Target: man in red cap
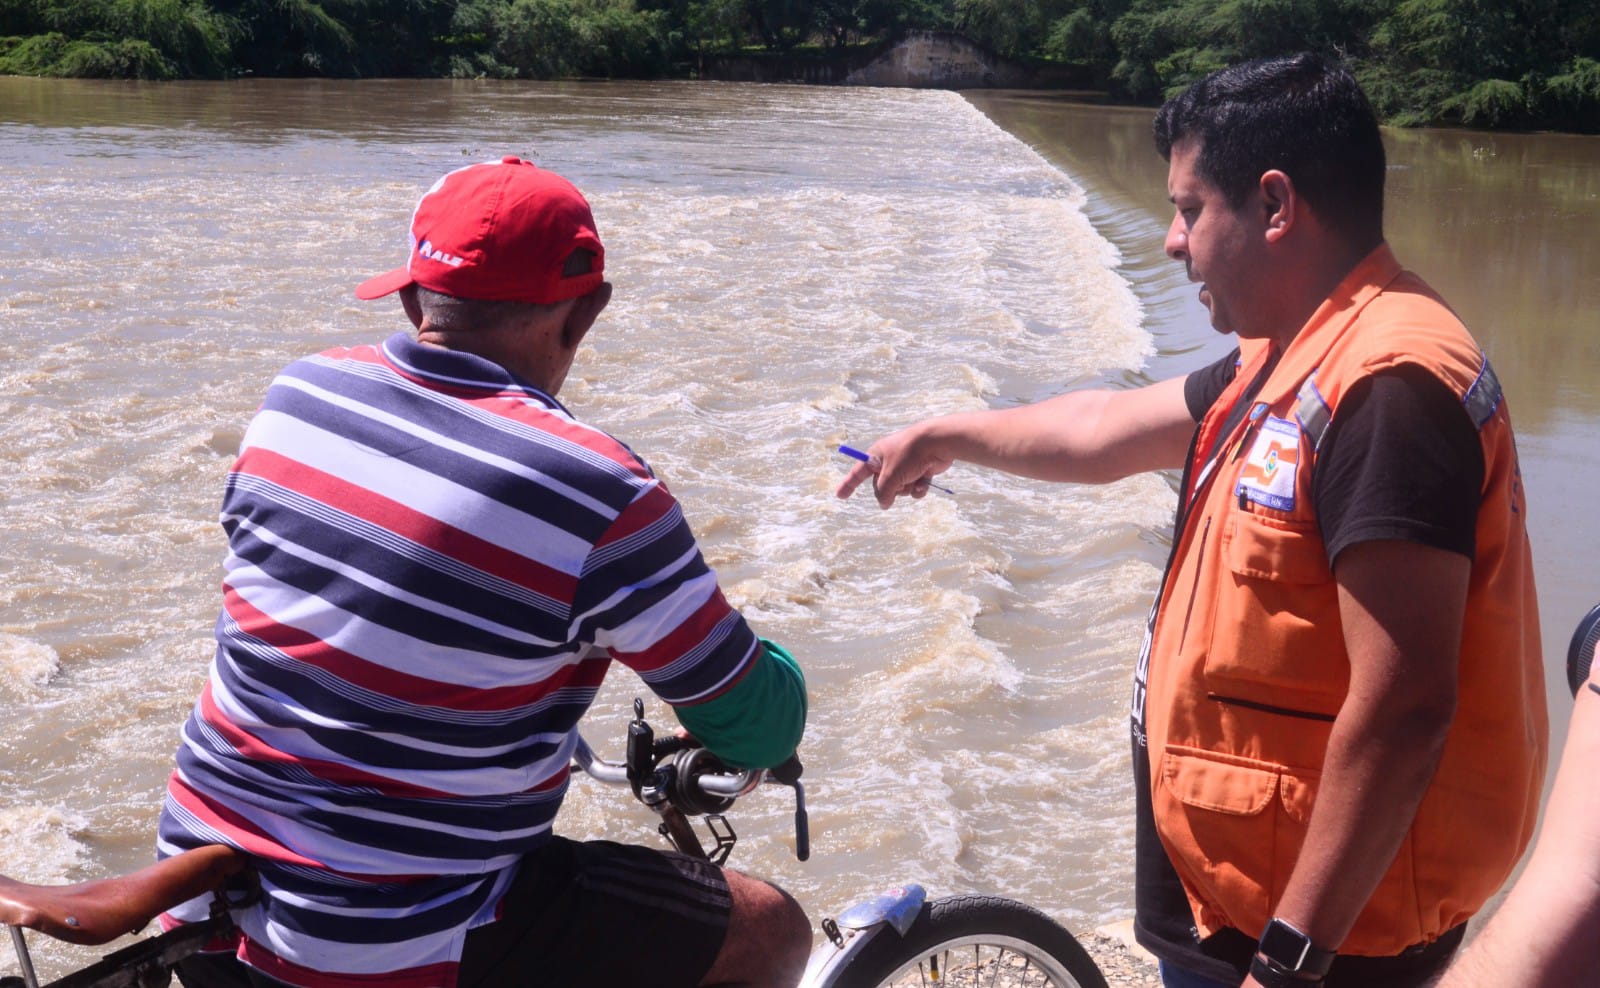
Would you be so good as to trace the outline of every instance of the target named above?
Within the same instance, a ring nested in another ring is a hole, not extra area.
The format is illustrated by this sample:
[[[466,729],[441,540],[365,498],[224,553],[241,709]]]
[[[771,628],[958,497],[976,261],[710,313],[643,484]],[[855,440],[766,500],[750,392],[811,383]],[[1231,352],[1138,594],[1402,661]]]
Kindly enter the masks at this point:
[[[180,968],[186,985],[521,985],[794,985],[809,952],[809,924],[795,901],[773,885],[670,852],[555,837],[551,827],[567,786],[576,728],[613,658],[632,668],[710,750],[737,767],[773,767],[791,756],[803,731],[806,701],[801,671],[785,650],[757,637],[724,598],[670,492],[626,445],[579,421],[555,399],[582,341],[611,296],[590,206],[566,179],[513,157],[448,173],[417,203],[406,266],[361,284],[365,300],[398,292],[417,334],[397,333],[381,345],[334,349],[291,364],[271,385],[229,476],[221,516],[230,541],[215,658],[207,685],[185,727],[159,828],[160,854],[221,842],[248,852],[261,881],[260,902],[236,911],[237,940]],[[163,917],[167,926],[203,917],[198,899]]]

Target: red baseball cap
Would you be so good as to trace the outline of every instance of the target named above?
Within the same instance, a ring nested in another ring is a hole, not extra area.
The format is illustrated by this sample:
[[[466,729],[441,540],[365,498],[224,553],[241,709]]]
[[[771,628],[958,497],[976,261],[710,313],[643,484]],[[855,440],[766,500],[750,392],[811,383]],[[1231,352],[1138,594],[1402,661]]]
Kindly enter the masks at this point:
[[[376,299],[413,284],[457,298],[552,303],[586,294],[602,284],[604,253],[589,205],[577,188],[560,176],[512,155],[495,162],[471,165],[446,174],[419,200],[413,215],[410,232],[411,251],[405,266],[364,281],[354,290],[358,299]],[[568,257],[578,248],[592,252],[592,261],[584,272],[563,276]]]

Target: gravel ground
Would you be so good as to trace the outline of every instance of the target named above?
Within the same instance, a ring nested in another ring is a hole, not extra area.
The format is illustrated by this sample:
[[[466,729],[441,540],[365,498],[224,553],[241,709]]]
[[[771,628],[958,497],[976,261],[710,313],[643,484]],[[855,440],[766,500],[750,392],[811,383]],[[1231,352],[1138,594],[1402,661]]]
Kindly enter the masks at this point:
[[[892,981],[892,988],[926,988],[935,984],[950,988],[1036,988],[1045,984],[1056,985],[1044,972],[1017,954],[996,955],[985,949],[981,957],[963,957],[962,951],[969,948],[958,948],[941,956],[949,965],[930,978],[928,969],[920,964]],[[1110,988],[1161,988],[1157,965],[1151,957],[1136,947],[1131,948],[1115,935],[1116,930],[1078,935],[1077,939],[1098,967]]]
[[[1156,963],[1146,952],[1131,950],[1124,940],[1101,931],[1078,934],[1078,939],[1103,973],[1110,988],[1162,988]]]

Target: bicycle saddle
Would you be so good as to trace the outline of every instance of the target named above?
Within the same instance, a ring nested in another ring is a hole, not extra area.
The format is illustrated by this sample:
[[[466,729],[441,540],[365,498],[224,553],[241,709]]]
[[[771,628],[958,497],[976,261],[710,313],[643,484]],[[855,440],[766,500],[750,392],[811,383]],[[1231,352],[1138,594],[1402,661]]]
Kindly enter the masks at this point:
[[[101,944],[144,927],[155,916],[187,900],[219,888],[226,879],[245,870],[247,856],[226,845],[206,845],[157,862],[130,874],[74,884],[54,886],[28,884],[0,875],[0,924],[33,929],[63,941],[86,945]]]

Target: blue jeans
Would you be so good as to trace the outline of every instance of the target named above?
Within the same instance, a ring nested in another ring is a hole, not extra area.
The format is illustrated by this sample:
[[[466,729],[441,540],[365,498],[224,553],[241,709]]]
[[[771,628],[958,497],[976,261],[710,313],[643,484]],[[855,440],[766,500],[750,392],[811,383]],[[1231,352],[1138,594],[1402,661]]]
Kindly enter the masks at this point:
[[[1172,965],[1165,961],[1161,961],[1159,967],[1164,988],[1239,988],[1239,981],[1227,982],[1215,980]]]

